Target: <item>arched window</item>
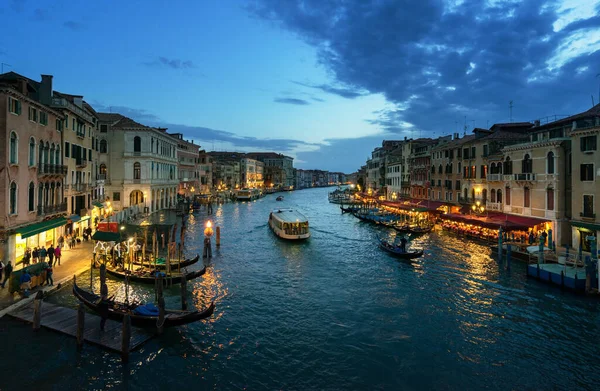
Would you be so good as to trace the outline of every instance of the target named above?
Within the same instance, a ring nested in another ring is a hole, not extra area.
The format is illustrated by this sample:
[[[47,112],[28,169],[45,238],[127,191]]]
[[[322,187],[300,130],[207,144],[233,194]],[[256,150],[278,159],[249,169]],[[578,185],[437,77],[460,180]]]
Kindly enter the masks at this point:
[[[547,157],[547,173],[550,174],[554,174],[554,153],[552,152],[548,152]]]
[[[9,199],[10,203],[9,208],[10,214],[16,214],[17,212],[17,185],[15,182],[11,182],[10,189]]]
[[[510,158],[510,157],[507,156],[504,163],[504,174],[508,175],[512,175],[512,162]]]
[[[525,155],[522,161],[522,173],[532,173],[532,161],[529,155],[530,154],[525,154]]]
[[[554,210],[554,191],[552,188],[548,188],[550,189],[547,189],[547,210],[551,211]]]
[[[475,199],[475,190],[474,187],[471,191],[471,196],[473,202]]]
[[[491,163],[490,168],[490,172],[491,174],[495,174],[497,173],[496,170],[496,165],[495,163]]]
[[[55,164],[60,165],[61,163],[60,146],[59,144],[56,145],[55,156]]]
[[[44,163],[47,164],[49,163],[49,154],[50,146],[49,142],[46,142],[44,152]]]
[[[133,171],[134,179],[140,179],[141,177],[141,166],[139,162],[135,162]]]
[[[41,165],[43,164],[43,158],[44,142],[40,140],[39,144],[38,145],[38,164]]]
[[[497,191],[497,195],[496,198],[497,198],[496,202],[498,203],[502,203],[502,192],[499,188]]]
[[[18,138],[16,132],[12,131],[10,135],[10,143],[9,160],[10,164],[17,164],[18,162]]]
[[[33,182],[30,182],[28,192],[28,211],[31,212],[35,210],[35,204],[34,200],[35,194],[35,186]]]
[[[29,166],[35,166],[35,140],[32,136],[30,139],[29,146]]]
[[[55,164],[55,147],[53,142],[50,148],[49,163],[51,164]]]
[[[441,174],[442,174],[442,165],[440,164],[438,169],[438,173]]]
[[[487,201],[487,189],[483,189],[482,194],[482,199],[483,201]]]
[[[491,192],[491,202],[494,203],[496,202],[496,193],[495,189],[492,189]]]
[[[107,153],[107,141],[103,139],[103,140],[100,141],[100,153]]]
[[[141,139],[139,136],[135,136],[134,139],[134,152],[141,152]]]
[[[100,175],[102,175],[106,176],[107,170],[106,164],[102,163],[102,165],[101,163],[99,168],[100,172]]]
[[[506,205],[510,205],[511,203],[511,198],[510,187],[506,187],[505,190],[505,196],[506,200],[505,203]]]
[[[468,197],[468,189],[466,188],[464,188],[463,194],[464,194],[463,198],[466,200]]]

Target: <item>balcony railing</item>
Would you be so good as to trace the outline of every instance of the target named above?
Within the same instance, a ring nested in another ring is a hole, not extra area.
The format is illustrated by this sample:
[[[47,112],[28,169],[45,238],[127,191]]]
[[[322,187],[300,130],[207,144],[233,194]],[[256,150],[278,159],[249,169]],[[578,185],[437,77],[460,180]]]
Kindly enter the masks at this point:
[[[486,206],[487,210],[492,211],[502,211],[503,209],[503,205],[502,203],[492,202],[486,202]]]
[[[87,167],[87,161],[85,160],[76,160],[76,167],[79,168],[83,168]]]
[[[77,130],[76,132],[76,136],[82,139],[86,138],[85,137],[85,131],[81,131]]]
[[[67,166],[63,165],[50,164],[44,163],[40,163],[38,166],[38,176],[53,175],[59,175],[63,176],[67,174]]]
[[[67,208],[67,204],[66,203],[63,203],[54,205],[49,205],[43,206],[45,205],[38,204],[37,210],[37,214],[38,216],[42,216],[66,212]]]
[[[106,174],[97,174],[96,176],[96,180],[106,180]]]
[[[516,181],[535,181],[536,179],[536,174],[532,173],[523,173],[519,174],[514,174],[510,177],[513,177],[509,180]]]
[[[87,184],[76,183],[76,184],[67,185],[63,186],[65,187],[65,190],[69,190],[69,189],[75,192],[86,192],[90,186]]]
[[[78,116],[83,118],[90,123],[93,123],[93,117],[86,112],[81,108],[65,99],[60,97],[53,97],[51,105],[53,107],[62,107],[67,108],[76,113]]]
[[[503,175],[501,174],[488,174],[487,176],[487,180],[488,182],[499,181],[503,181]]]

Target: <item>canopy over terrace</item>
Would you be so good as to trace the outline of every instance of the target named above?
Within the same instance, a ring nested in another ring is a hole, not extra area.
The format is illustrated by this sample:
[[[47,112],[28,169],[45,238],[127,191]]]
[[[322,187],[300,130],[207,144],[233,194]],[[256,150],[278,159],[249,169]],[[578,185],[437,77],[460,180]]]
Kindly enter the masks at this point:
[[[445,205],[445,203],[436,201],[422,200],[416,201],[381,201],[380,204],[386,206],[400,209],[410,211],[420,212],[433,211],[438,211],[440,207]]]
[[[477,217],[477,216],[457,214],[445,214],[443,218],[451,220],[479,226],[491,229],[497,229],[502,228],[504,232],[515,231],[526,231],[537,225],[549,221],[522,216],[510,215],[502,213],[495,213],[488,216]]]

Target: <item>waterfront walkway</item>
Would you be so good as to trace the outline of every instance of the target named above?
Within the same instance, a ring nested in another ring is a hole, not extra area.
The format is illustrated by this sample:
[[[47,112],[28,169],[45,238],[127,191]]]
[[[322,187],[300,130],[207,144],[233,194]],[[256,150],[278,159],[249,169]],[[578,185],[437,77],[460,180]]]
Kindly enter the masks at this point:
[[[41,290],[47,293],[55,289],[65,282],[72,280],[73,275],[77,275],[89,269],[91,262],[94,243],[91,241],[81,242],[71,249],[65,246],[62,250],[61,265],[55,265],[53,268],[53,275],[54,285],[50,286],[36,287],[31,290],[29,299],[18,293],[10,294],[8,284],[4,289],[0,288],[0,317],[4,316],[7,312],[18,306],[23,305],[33,300],[36,292]],[[18,264],[15,270],[20,270],[23,264]]]

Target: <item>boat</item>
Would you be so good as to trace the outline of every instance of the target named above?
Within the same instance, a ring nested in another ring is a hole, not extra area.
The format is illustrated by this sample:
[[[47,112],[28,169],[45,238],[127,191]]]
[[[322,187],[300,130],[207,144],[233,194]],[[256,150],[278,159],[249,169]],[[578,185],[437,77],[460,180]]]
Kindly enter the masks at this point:
[[[167,276],[161,271],[144,268],[138,268],[137,270],[131,271],[122,268],[118,270],[107,265],[106,270],[108,274],[123,279],[127,278],[132,282],[137,282],[147,284],[155,284],[156,280],[156,273],[158,272],[163,273],[163,285],[172,284],[177,284],[181,282],[181,278],[185,273],[186,281],[189,281],[205,274],[206,270],[206,265],[201,269],[196,271],[180,273],[181,272],[172,272]]]
[[[284,239],[297,240],[310,238],[309,223],[306,217],[296,210],[289,208],[282,208],[280,209],[276,209],[271,212],[269,216],[269,226],[277,236]]]
[[[401,225],[395,224],[390,226],[395,229],[397,231],[402,233],[419,234],[423,234],[428,233],[432,231],[434,226],[433,225],[423,226],[413,226],[405,224]]]
[[[391,243],[383,239],[379,239],[379,246],[386,251],[401,259],[414,259],[420,257],[424,254],[424,250],[420,250],[406,251],[402,250],[400,246]]]
[[[284,197],[282,196],[278,196],[276,199],[276,201],[283,201]]]
[[[341,208],[342,214],[347,213],[355,213],[359,211],[360,209],[361,208],[357,206],[353,206],[345,207],[343,205],[339,207]]]
[[[183,268],[191,265],[195,263],[200,259],[197,253],[196,257],[179,262],[177,261],[171,261],[170,266],[171,270],[175,270]],[[137,266],[147,266],[152,268],[161,269],[166,269],[166,264],[164,260],[159,262],[153,263],[154,262],[147,263],[149,262],[142,263],[138,261],[134,261],[133,264]]]
[[[236,195],[236,199],[240,201],[251,201],[259,198],[260,194],[260,190],[256,189],[245,188],[237,190]]]
[[[148,309],[154,309],[157,307],[145,305],[138,303],[127,304],[108,299],[107,301],[108,307],[108,318],[119,321],[123,319],[126,314],[130,315],[131,325],[139,327],[155,328],[159,317],[154,311],[148,311]],[[209,317],[213,314],[215,308],[215,304],[213,301],[208,307],[200,311],[182,311],[165,309],[164,327],[170,327],[183,325],[205,319]],[[96,294],[80,289],[74,281],[73,289],[73,293],[82,303],[95,312],[100,313],[103,311],[100,307],[101,297]]]

